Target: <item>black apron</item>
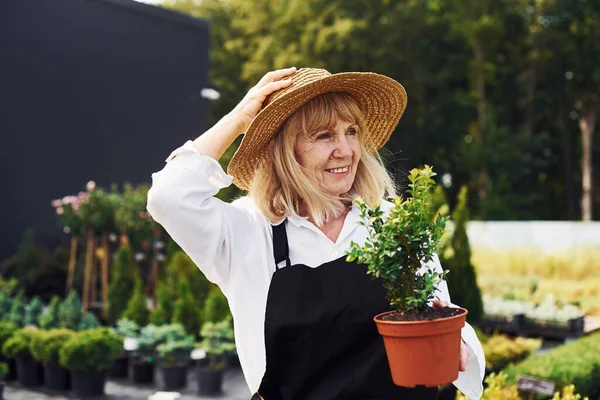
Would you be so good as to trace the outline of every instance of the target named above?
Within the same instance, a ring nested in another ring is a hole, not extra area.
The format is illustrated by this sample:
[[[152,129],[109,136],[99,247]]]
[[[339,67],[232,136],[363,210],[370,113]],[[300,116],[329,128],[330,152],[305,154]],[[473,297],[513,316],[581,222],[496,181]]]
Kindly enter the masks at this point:
[[[382,338],[377,331],[373,317],[390,309],[381,281],[373,279],[366,273],[367,267],[356,262],[348,263],[345,256],[315,268],[300,264],[291,267],[285,222],[273,227],[273,240],[276,268],[270,284],[266,307],[265,327],[266,371],[258,391],[252,399],[261,397],[265,400],[326,400],[335,399],[422,400],[437,399],[438,388],[420,388],[410,389],[396,386],[392,380]],[[280,269],[277,264],[284,261],[287,267]]]

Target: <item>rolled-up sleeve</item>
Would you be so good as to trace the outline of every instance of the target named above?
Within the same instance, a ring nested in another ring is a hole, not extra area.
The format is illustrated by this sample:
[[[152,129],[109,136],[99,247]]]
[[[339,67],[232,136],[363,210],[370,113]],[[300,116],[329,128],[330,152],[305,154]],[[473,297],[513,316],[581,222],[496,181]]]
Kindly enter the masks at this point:
[[[467,322],[461,332],[461,337],[466,344],[469,351],[469,357],[465,372],[459,372],[458,379],[453,382],[456,387],[471,400],[480,399],[483,392],[483,380],[485,373],[485,358],[482,346],[473,328]],[[442,281],[438,287],[437,297],[442,301],[446,301],[451,304],[450,296],[446,280]],[[431,262],[427,264],[427,267],[438,272],[442,272],[442,267],[437,255]]]
[[[236,258],[244,254],[251,242],[254,217],[246,210],[224,202],[214,197],[221,189],[231,185],[232,177],[226,174],[217,161],[207,156],[200,155],[192,142],[189,141],[168,156],[165,167],[160,171],[152,174],[152,185],[148,194],[147,209],[156,222],[162,225],[175,242],[186,252],[211,282],[219,284],[229,279]]]

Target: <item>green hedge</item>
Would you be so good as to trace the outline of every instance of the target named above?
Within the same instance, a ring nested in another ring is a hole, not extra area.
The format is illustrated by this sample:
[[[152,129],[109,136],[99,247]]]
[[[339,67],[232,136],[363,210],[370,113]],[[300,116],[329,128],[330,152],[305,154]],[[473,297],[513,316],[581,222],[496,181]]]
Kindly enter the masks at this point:
[[[2,353],[9,358],[24,357],[31,356],[31,351],[30,347],[32,340],[40,334],[40,331],[36,329],[24,328],[14,332],[14,334],[3,344]]]
[[[102,371],[107,369],[112,363],[118,353],[122,350],[123,344],[123,338],[107,328],[99,328],[91,330],[82,331],[75,334],[69,339],[64,344],[59,351],[59,361],[62,366],[70,370],[89,370]]]
[[[59,364],[59,353],[65,342],[73,336],[76,332],[66,329],[54,329],[56,330],[41,331],[40,334],[33,338],[30,347],[31,353],[34,358],[39,361],[55,364]]]
[[[533,376],[554,381],[559,389],[573,383],[582,396],[591,396],[600,393],[600,333],[598,333],[550,350],[543,354],[536,354],[516,365],[507,367],[506,371],[509,381],[514,382],[519,375]]]
[[[503,335],[492,335],[485,340],[482,344],[486,361],[486,373],[497,372],[505,368],[510,364],[519,362],[525,359],[534,351],[541,347],[541,340],[518,337],[513,339]]]

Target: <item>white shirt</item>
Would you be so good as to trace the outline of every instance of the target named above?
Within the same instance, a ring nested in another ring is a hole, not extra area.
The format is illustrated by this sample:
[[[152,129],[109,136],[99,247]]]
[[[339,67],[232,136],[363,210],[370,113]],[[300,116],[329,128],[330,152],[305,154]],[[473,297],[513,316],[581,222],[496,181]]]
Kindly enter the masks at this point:
[[[272,224],[257,209],[251,198],[243,197],[229,204],[214,197],[219,190],[232,184],[232,177],[226,174],[217,161],[207,156],[200,155],[192,142],[188,141],[185,145],[175,150],[167,159],[167,163],[162,170],[152,175],[153,183],[148,195],[147,209],[155,220],[162,225],[180,247],[187,253],[209,280],[219,286],[228,300],[233,317],[236,346],[242,369],[251,393],[255,393],[258,389],[265,371],[266,361],[264,338],[264,321],[268,291],[272,275],[275,270],[272,239]],[[293,215],[288,217],[287,231],[291,264],[303,264],[313,268],[342,257],[352,241],[361,244],[365,241],[367,233],[365,228],[357,223],[360,219],[358,207],[353,206],[346,218],[340,234],[335,243],[330,240],[315,226],[306,219]],[[467,344],[470,353],[466,371],[460,373],[454,385],[471,399],[479,399],[483,390],[482,383],[485,370],[485,361],[482,348],[472,327],[467,324],[462,330],[462,338]],[[450,300],[446,282],[441,282],[439,296],[441,300]],[[440,261],[436,258],[425,266],[441,271]]]

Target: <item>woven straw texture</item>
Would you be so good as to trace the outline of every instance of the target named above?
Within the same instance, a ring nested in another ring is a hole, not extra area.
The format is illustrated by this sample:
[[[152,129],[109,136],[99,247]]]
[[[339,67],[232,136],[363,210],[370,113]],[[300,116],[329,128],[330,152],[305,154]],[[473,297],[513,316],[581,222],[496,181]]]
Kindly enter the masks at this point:
[[[379,74],[355,72],[332,74],[323,69],[301,68],[292,76],[292,85],[274,93],[266,99],[261,110],[251,123],[228,167],[228,174],[233,175],[233,183],[242,190],[249,190],[255,172],[260,165],[268,159],[267,146],[288,117],[309,100],[324,93],[339,92],[350,94],[357,102],[364,115],[368,131],[365,141],[368,151],[375,151],[381,148],[389,139],[406,107],[407,101],[406,93],[401,84],[390,78]]]

